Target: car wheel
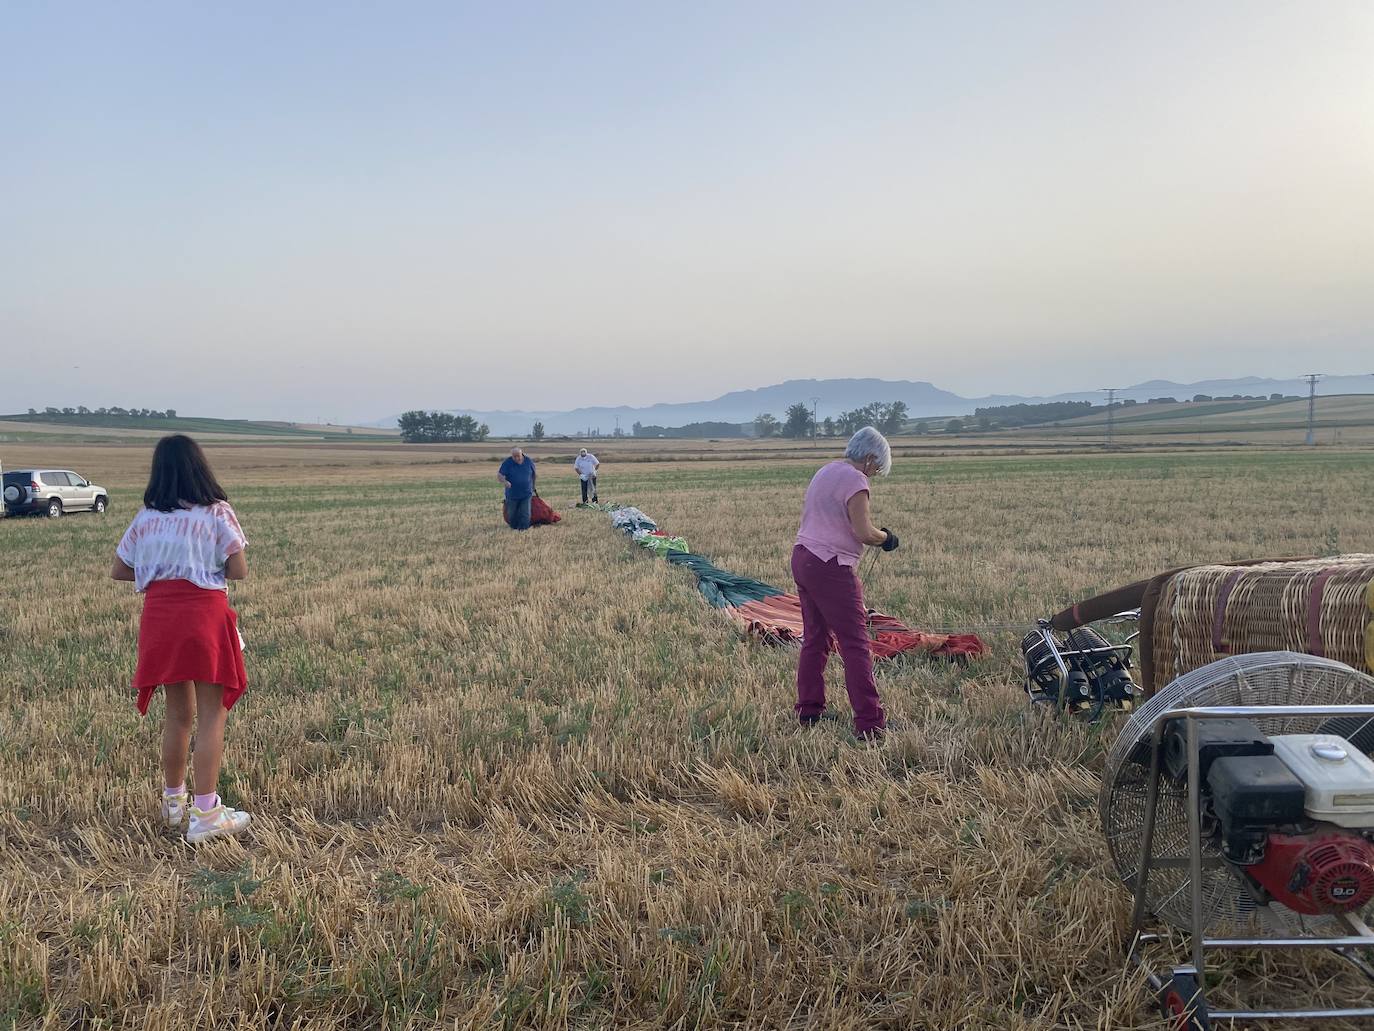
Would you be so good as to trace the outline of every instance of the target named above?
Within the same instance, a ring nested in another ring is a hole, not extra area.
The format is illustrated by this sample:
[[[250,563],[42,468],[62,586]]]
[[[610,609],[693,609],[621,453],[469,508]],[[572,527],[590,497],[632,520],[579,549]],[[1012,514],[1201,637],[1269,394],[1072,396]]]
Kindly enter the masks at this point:
[[[93,511],[99,514],[103,514],[106,510],[107,506],[107,500],[103,497],[97,497],[93,506]]]
[[[49,518],[59,518],[63,513],[62,505],[59,499],[50,499],[47,504],[46,513]]]

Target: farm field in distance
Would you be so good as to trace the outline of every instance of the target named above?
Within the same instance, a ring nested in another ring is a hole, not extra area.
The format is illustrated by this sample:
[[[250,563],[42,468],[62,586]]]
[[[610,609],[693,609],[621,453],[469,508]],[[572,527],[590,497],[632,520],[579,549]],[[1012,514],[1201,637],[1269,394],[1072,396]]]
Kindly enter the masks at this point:
[[[5,468],[69,466],[112,490],[109,514],[0,521],[0,798],[0,1027],[217,1028],[1160,1028],[1148,987],[1121,963],[1130,898],[1111,870],[1095,810],[1101,761],[1123,716],[1094,727],[1059,723],[1029,710],[1020,683],[1019,633],[987,632],[992,655],[965,668],[910,660],[879,666],[879,688],[895,729],[880,747],[858,745],[842,722],[801,730],[791,715],[795,654],[747,642],[703,601],[687,573],[631,546],[602,513],[574,509],[576,440],[533,443],[542,494],[564,521],[517,536],[502,525],[494,461],[507,442],[458,447],[342,442],[207,442],[249,540],[250,579],[230,588],[246,644],[250,688],[229,719],[222,789],[255,817],[249,835],[193,850],[155,822],[161,702],[140,719],[129,692],[140,603],[129,586],[107,579],[114,546],[139,502],[152,439],[93,444],[22,440],[0,446]],[[1032,621],[1076,599],[1186,562],[1374,550],[1374,452],[1349,448],[1140,451],[1030,454],[1020,436],[987,443],[1019,454],[938,453],[926,439],[901,438],[891,478],[874,481],[874,517],[903,540],[866,578],[867,602],[922,628]],[[602,500],[634,504],[722,567],[791,589],[788,559],[807,478],[842,442],[600,441]],[[1212,1002],[1374,1004],[1369,984],[1332,959],[1238,953],[1225,959]],[[838,662],[831,663],[831,704],[848,716]]]

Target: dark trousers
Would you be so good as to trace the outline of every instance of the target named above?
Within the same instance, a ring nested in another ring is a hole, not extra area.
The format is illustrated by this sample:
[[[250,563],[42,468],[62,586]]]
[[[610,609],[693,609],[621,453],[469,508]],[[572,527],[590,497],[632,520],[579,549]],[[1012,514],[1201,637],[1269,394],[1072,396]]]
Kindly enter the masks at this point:
[[[843,662],[846,688],[854,715],[855,730],[860,733],[885,726],[885,714],[879,699],[873,672],[872,655],[861,585],[853,569],[839,564],[836,560],[823,561],[801,545],[795,545],[791,561],[793,576],[798,587],[803,619],[803,640],[798,667],[796,712],[800,718],[819,716],[825,709],[824,673],[828,660],[833,635]]]
[[[594,502],[598,501],[596,491],[596,477],[594,474],[585,479],[581,479],[581,499],[583,504],[587,504],[590,494],[590,500]]]
[[[509,499],[507,502],[511,529],[520,531],[527,530],[531,527],[531,508],[532,500],[530,496],[518,499]]]

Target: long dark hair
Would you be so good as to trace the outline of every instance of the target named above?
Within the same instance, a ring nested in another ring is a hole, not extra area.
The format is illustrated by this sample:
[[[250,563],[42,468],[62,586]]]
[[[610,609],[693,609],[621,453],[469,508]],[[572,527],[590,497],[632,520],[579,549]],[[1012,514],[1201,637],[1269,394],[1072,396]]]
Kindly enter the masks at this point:
[[[227,495],[216,479],[200,446],[185,434],[173,434],[160,439],[154,451],[148,484],[143,497],[146,508],[167,512],[175,511],[187,505],[211,505],[218,501],[228,501]]]

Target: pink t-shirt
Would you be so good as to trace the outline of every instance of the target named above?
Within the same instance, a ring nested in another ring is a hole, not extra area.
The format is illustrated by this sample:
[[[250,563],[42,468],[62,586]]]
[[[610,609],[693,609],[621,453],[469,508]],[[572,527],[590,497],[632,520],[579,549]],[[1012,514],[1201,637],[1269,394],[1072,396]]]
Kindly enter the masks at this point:
[[[863,545],[855,535],[849,520],[847,504],[856,493],[869,490],[869,479],[846,460],[830,462],[816,473],[807,489],[796,543],[805,547],[824,562],[836,558],[840,565],[852,567],[857,565],[862,554]]]

